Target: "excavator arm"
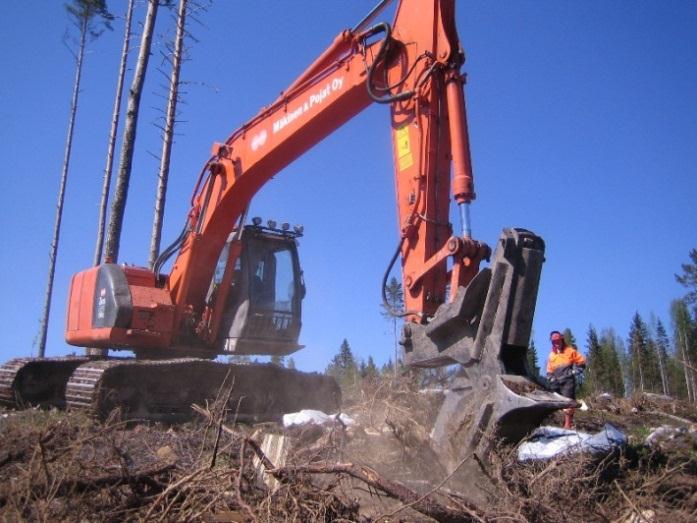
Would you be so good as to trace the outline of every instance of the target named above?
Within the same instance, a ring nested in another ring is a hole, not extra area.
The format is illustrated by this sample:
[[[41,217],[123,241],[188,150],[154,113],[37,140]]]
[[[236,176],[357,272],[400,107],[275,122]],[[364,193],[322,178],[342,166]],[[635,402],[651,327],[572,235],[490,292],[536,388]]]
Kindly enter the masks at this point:
[[[197,335],[212,343],[216,339],[229,285],[224,280],[214,304],[204,300],[219,254],[234,224],[238,224],[253,196],[271,177],[373,102],[390,105],[394,150],[397,198],[401,231],[399,246],[405,278],[405,305],[412,322],[430,317],[444,301],[448,279],[445,259],[455,257],[454,288],[466,285],[476,272],[479,260],[488,254],[488,248],[467,238],[453,236],[449,220],[451,163],[454,167],[455,197],[465,205],[474,197],[460,67],[463,59],[453,24],[453,1],[424,2],[420,0],[404,0],[398,7],[393,27],[385,23],[365,29],[343,31],[323,54],[277,100],[237,130],[224,143],[216,144],[194,194],[186,235],[168,280],[177,325],[194,327]],[[228,256],[228,266],[234,266],[239,251]],[[176,335],[190,337],[191,333],[179,331]]]
[[[390,106],[390,126],[394,145],[395,181],[400,233],[394,260],[401,255],[406,321],[426,324],[447,299],[447,289],[465,288],[477,272],[480,261],[490,255],[489,247],[470,238],[469,205],[474,195],[463,89],[464,77],[460,70],[464,60],[455,28],[454,0],[402,0],[397,7],[393,24],[381,23],[369,27],[369,17],[352,29],[341,32],[327,50],[271,104],[234,132],[225,142],[216,144],[195,185],[191,209],[182,235],[158,260],[153,271],[127,268],[122,278],[117,269],[109,269],[108,284],[97,284],[98,276],[94,269],[77,275],[71,291],[67,341],[80,345],[132,348],[145,355],[149,349],[180,347],[220,352],[220,326],[242,247],[240,242],[246,210],[257,191],[282,169],[373,102]],[[92,322],[90,311],[104,286],[111,302],[118,302],[118,294],[131,294],[130,309],[114,315],[114,322]],[[221,252],[234,230],[222,281],[213,293],[209,291]],[[451,195],[463,211],[462,234],[454,234],[449,220]],[[168,256],[178,252],[168,278],[162,279],[158,273]]]

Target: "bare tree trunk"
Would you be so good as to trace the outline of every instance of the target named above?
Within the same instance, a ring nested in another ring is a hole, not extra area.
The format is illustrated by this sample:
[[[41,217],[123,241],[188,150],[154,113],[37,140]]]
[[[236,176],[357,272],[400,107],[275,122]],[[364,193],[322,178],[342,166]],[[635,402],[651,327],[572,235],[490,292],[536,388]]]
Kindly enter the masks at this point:
[[[659,368],[660,374],[663,393],[665,396],[669,395],[669,391],[667,374],[666,369],[666,364],[663,358],[661,350],[657,345],[656,347],[656,352],[658,357],[659,363]]]
[[[140,100],[149,58],[153,33],[158,7],[158,0],[148,0],[148,7],[144,24],[138,59],[129,95],[126,120],[120,157],[119,173],[117,179],[108,230],[105,252],[105,261],[116,262],[118,258],[121,234],[129,184],[135,141]]]
[[[120,109],[128,54],[131,34],[131,28],[134,0],[129,0],[126,13],[124,37],[120,63],[113,109],[104,177],[99,212],[97,236],[93,265],[100,265],[104,240],[104,234],[106,218],[106,212],[111,183],[114,153],[120,115]]]
[[[392,319],[393,327],[394,355],[395,356],[393,374],[394,379],[396,380],[398,375],[398,367],[397,369],[399,358],[399,347],[397,335],[397,318],[395,317]]]
[[[684,364],[683,366],[688,397],[688,401],[693,402],[695,401],[695,396],[692,377],[689,366],[690,364],[687,348],[687,338],[685,334],[684,329],[679,326],[678,329],[679,343],[681,350],[682,359]]]
[[[169,84],[169,90],[163,137],[163,142],[159,172],[152,231],[149,258],[149,267],[153,268],[160,251],[161,235],[165,205],[171,153],[176,119],[176,112],[178,97],[180,72],[183,53],[184,30],[186,21],[187,5],[188,0],[180,0],[177,15],[175,41],[172,60],[172,69]]]
[[[38,357],[44,357],[46,344],[55,269],[62,217],[63,208],[69,165],[71,154],[74,126],[76,118],[84,53],[86,45],[86,38],[89,21],[86,17],[81,23],[78,55],[76,61],[76,67],[66,142],[58,196],[52,241],[50,247],[48,276],[39,336],[38,351]]]

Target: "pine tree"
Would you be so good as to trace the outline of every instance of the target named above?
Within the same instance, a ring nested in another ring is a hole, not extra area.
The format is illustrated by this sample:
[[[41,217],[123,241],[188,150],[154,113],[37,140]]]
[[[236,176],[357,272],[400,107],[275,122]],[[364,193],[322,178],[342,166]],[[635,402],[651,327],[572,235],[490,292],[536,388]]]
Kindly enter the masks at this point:
[[[132,84],[129,93],[126,116],[119,163],[119,170],[114,191],[108,228],[104,255],[104,259],[116,263],[120,246],[120,240],[130,180],[135,144],[140,101],[149,59],[154,27],[159,4],[159,0],[149,0],[141,39],[141,43]]]
[[[527,353],[527,358],[528,368],[533,378],[538,379],[540,378],[540,370],[538,356],[533,337],[531,337],[530,342]]]
[[[334,377],[342,388],[347,388],[355,385],[358,375],[358,367],[348,342],[345,338],[340,347],[339,352],[331,361],[326,370],[326,373]]]
[[[605,329],[602,333],[600,339],[603,355],[603,359],[607,364],[606,375],[607,380],[604,384],[606,390],[616,396],[621,397],[625,395],[625,382],[623,378],[623,374],[621,362],[624,360],[624,350],[621,339],[615,333],[613,329]]]
[[[169,79],[167,106],[163,130],[163,142],[158,175],[158,182],[157,187],[149,256],[149,267],[153,268],[160,253],[161,234],[164,216],[172,146],[174,141],[174,129],[176,121],[177,105],[179,101],[180,75],[181,67],[184,56],[184,43],[185,27],[188,8],[187,6],[188,0],[179,0],[176,19],[176,32],[171,52],[171,58],[165,56],[172,64],[171,73]]]
[[[605,352],[598,338],[597,332],[592,325],[589,325],[587,335],[586,345],[588,358],[587,359],[587,379],[584,385],[584,392],[594,393],[605,392],[607,389],[607,384],[609,380],[607,374],[608,369],[605,359]]]
[[[632,381],[634,385],[634,392],[647,390],[644,378],[642,357],[646,351],[646,338],[644,335],[644,323],[637,311],[632,320],[630,327],[628,342],[628,355],[630,359],[630,365],[632,377]]]
[[[694,402],[697,401],[697,374],[694,370],[694,353],[697,348],[697,343],[695,343],[695,323],[689,311],[686,300],[674,300],[671,305],[671,317],[673,325],[676,356],[682,367],[684,388],[688,401]]]
[[[670,383],[668,369],[669,356],[668,354],[669,342],[667,334],[664,326],[660,319],[657,318],[655,332],[655,346],[658,360],[661,379],[661,383],[663,394],[668,395],[670,394]]]
[[[394,345],[394,356],[396,364],[393,369],[396,377],[397,369],[399,365],[401,352],[399,347],[397,330],[398,318],[396,314],[404,308],[403,293],[403,289],[401,283],[393,276],[387,285],[384,290],[384,297],[385,301],[381,304],[382,310],[381,314],[390,322],[392,326]]]
[[[117,78],[113,109],[107,149],[106,164],[104,173],[97,228],[97,236],[93,261],[93,265],[97,266],[101,263],[104,240],[107,207],[112,178],[114,154],[120,117],[123,88],[130,44],[132,19],[135,0],[128,0],[119,70]]]
[[[647,391],[656,391],[660,390],[660,375],[658,371],[658,364],[654,342],[651,338],[646,324],[637,311],[632,320],[630,327],[628,342],[628,349],[633,379],[635,386],[635,393],[638,385],[638,390],[642,392]]]
[[[366,377],[370,379],[376,379],[379,373],[376,365],[371,355],[370,357],[369,355],[368,360],[366,366]]]
[[[683,271],[681,275],[676,274],[675,277],[678,282],[679,283],[688,289],[688,293],[684,299],[687,304],[697,305],[697,249],[692,249],[689,254],[690,262],[685,264],[681,264],[682,271]]]
[[[73,0],[72,4],[66,5],[67,13],[79,32],[79,39],[75,56],[75,71],[68,123],[68,127],[59,187],[52,239],[49,251],[49,264],[46,288],[38,338],[38,357],[44,357],[50,312],[56,261],[57,257],[65,195],[67,184],[74,129],[78,107],[83,64],[86,48],[89,41],[98,37],[101,33],[97,28],[96,21],[101,22],[106,28],[111,29],[110,21],[114,18],[107,9],[105,0]]]
[[[572,332],[570,328],[569,329],[568,327],[563,330],[562,335],[563,333],[564,340],[567,346],[570,346],[577,350],[577,343],[575,337]]]
[[[359,367],[359,372],[360,378],[364,381],[370,382],[374,382],[377,378],[379,373],[372,356],[369,356],[367,362],[362,360]]]
[[[383,364],[380,370],[381,375],[386,376],[392,374],[394,377],[395,369],[391,358],[389,358],[387,362]]]

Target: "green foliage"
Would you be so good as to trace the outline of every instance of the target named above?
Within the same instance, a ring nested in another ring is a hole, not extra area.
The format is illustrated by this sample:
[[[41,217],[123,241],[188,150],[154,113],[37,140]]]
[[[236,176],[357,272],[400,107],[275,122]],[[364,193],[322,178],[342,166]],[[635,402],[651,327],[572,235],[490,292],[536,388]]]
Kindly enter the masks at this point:
[[[402,284],[393,276],[389,281],[384,290],[384,300],[381,304],[381,315],[391,323],[394,342],[394,354],[395,362],[399,362],[400,358],[400,348],[398,342],[397,325],[399,317],[394,315],[404,309],[403,291]]]
[[[586,380],[583,387],[583,394],[604,392],[604,388],[607,381],[606,373],[608,369],[604,357],[605,355],[599,341],[597,333],[593,326],[589,325],[586,339],[587,361]]]
[[[671,358],[668,362],[667,367],[667,371],[671,385],[670,394],[675,397],[683,399],[688,399],[688,391],[684,368],[681,361],[677,358]]]
[[[658,366],[658,362],[654,342],[650,335],[646,324],[641,317],[636,311],[631,323],[628,338],[628,351],[630,370],[634,387],[634,392],[662,392],[662,388]]]
[[[569,329],[568,327],[563,330],[562,334],[563,334],[566,345],[570,346],[576,349],[577,349],[577,342],[570,328]]]
[[[361,379],[366,380],[376,380],[379,376],[379,372],[377,367],[372,357],[373,356],[369,356],[367,362],[361,361],[359,374]]]
[[[685,264],[681,264],[682,271],[681,275],[676,274],[675,277],[680,284],[687,288],[688,292],[684,299],[687,304],[697,305],[697,249],[692,249],[689,254],[690,262]]]
[[[671,318],[673,326],[675,350],[675,359],[677,364],[681,367],[682,381],[682,386],[676,387],[680,392],[684,391],[684,396],[680,394],[680,397],[685,397],[691,401],[697,400],[697,373],[694,369],[697,361],[697,323],[690,313],[687,302],[684,298],[680,300],[674,300],[671,305]]]
[[[88,33],[94,38],[98,37],[102,31],[96,30],[95,21],[99,21],[106,29],[112,30],[111,22],[115,17],[109,12],[106,4],[106,0],[73,0],[72,4],[66,4],[66,9],[69,15],[80,29],[80,32]]]
[[[284,367],[284,356],[278,355],[272,355],[270,361],[271,363],[280,367]]]
[[[339,352],[331,361],[326,370],[326,374],[333,376],[337,380],[343,391],[356,385],[358,376],[358,367],[348,342],[345,338],[340,347]]]
[[[586,342],[587,356],[587,364],[586,379],[581,394],[587,394],[608,392],[619,397],[624,396],[624,382],[618,354],[618,344],[617,337],[612,329],[603,331],[600,337],[593,326],[589,325]]]
[[[603,359],[607,368],[605,375],[607,381],[602,384],[605,390],[618,397],[625,396],[626,386],[623,377],[622,367],[621,363],[624,359],[624,350],[621,339],[615,333],[614,329],[604,329],[600,338],[600,342],[602,349]]]
[[[531,338],[527,353],[527,358],[528,368],[530,372],[535,379],[540,379],[540,370],[538,356],[534,341],[532,337]]]
[[[383,364],[380,370],[381,374],[385,375],[389,373],[394,373],[395,368],[393,362],[391,358],[389,358],[387,362]]]
[[[658,361],[662,387],[664,394],[670,394],[671,387],[670,384],[670,377],[667,370],[667,365],[670,358],[668,351],[670,345],[668,337],[664,326],[660,319],[657,319],[655,329],[655,334],[654,345]]]
[[[404,306],[402,285],[393,275],[385,288],[385,295],[386,303],[381,303],[382,310],[381,314],[385,317],[389,319],[395,318],[394,313],[401,312]]]

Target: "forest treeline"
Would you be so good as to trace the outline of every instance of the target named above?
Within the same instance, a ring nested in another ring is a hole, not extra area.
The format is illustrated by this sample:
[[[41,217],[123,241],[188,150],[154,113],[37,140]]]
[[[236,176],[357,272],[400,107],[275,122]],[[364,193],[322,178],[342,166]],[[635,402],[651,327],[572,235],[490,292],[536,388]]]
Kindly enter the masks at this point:
[[[648,321],[636,312],[630,321],[627,338],[623,339],[613,327],[599,329],[589,324],[583,345],[578,344],[573,333],[568,328],[564,332],[567,343],[584,351],[587,357],[587,368],[581,390],[581,395],[608,392],[618,396],[628,396],[641,392],[659,393],[697,403],[697,249],[692,249],[689,255],[690,261],[681,266],[682,273],[675,275],[677,282],[686,287],[687,293],[683,298],[675,299],[670,305],[670,332],[659,318],[652,317]],[[533,343],[530,348],[528,358],[530,367],[537,376],[541,372],[536,348]]]
[[[683,273],[675,275],[676,280],[689,291],[683,298],[675,299],[670,305],[670,331],[660,319],[652,316],[648,321],[636,312],[630,321],[627,338],[623,339],[613,327],[598,328],[589,324],[583,344],[579,344],[573,332],[568,328],[563,331],[566,342],[586,354],[587,366],[580,392],[581,396],[607,392],[619,397],[645,392],[657,393],[697,403],[697,248],[689,253],[690,261],[681,267]],[[346,338],[326,369],[327,373],[333,375],[346,392],[367,380],[373,380],[382,375],[388,377],[403,364],[396,357],[396,368],[391,359],[381,367],[377,367],[371,355],[367,361],[356,359],[348,342]],[[528,365],[532,375],[544,381],[547,349],[540,355],[532,340],[528,349]],[[389,283],[388,306],[398,310],[402,304],[401,285],[393,277]],[[443,379],[448,373],[447,369],[418,370],[418,379],[423,381]],[[395,327],[395,318],[385,312],[385,316]]]

